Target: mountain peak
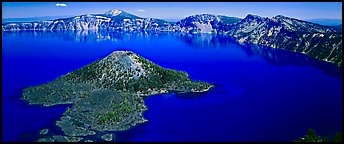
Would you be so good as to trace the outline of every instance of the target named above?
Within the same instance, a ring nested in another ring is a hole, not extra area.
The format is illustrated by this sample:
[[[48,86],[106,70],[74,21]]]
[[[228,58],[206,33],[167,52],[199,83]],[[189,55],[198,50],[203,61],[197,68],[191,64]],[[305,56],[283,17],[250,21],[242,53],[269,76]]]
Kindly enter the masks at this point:
[[[110,10],[105,13],[107,15],[109,15],[116,16],[122,13],[123,11],[122,10],[112,9],[114,10]]]
[[[265,18],[257,15],[252,14],[248,14],[245,18],[245,19],[250,18],[248,19],[254,18],[255,19],[256,18],[261,19]]]
[[[112,54],[123,54],[134,53],[131,51],[123,50],[120,50],[112,52]]]
[[[112,52],[109,56],[114,57],[123,56],[121,57],[129,55],[134,54],[134,53],[130,51],[126,51],[122,50],[120,51],[116,51]]]
[[[277,15],[271,18],[274,19],[295,19],[293,18],[281,15]]]

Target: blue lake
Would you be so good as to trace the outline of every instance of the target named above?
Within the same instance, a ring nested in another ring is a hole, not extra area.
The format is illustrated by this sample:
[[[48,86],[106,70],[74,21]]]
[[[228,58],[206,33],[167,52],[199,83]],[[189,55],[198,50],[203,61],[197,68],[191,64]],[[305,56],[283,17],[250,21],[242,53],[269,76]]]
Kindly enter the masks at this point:
[[[2,32],[2,141],[33,141],[40,129],[51,127],[68,106],[41,107],[29,105],[20,99],[22,88],[42,84],[53,80],[62,75],[82,67],[96,60],[106,56],[115,50],[130,50],[146,58],[163,67],[179,70],[186,71],[192,80],[200,80],[210,82],[216,86],[210,91],[196,96],[190,95],[166,94],[152,96],[144,99],[148,109],[143,116],[149,121],[127,131],[117,133],[117,141],[292,141],[306,134],[308,128],[314,128],[319,135],[326,135],[332,138],[335,133],[342,130],[342,70],[329,63],[319,61],[302,54],[251,45],[241,45],[224,36],[208,35],[202,35],[135,33],[97,32],[16,32],[12,33]]]

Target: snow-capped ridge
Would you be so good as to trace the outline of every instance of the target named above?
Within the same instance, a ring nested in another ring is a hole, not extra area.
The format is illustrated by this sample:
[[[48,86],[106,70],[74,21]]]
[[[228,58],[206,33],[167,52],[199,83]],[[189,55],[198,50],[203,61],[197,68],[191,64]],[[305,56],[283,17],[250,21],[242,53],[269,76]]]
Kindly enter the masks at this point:
[[[105,15],[117,16],[118,15],[122,13],[124,11],[120,10],[114,9],[112,10],[110,10],[105,13]]]

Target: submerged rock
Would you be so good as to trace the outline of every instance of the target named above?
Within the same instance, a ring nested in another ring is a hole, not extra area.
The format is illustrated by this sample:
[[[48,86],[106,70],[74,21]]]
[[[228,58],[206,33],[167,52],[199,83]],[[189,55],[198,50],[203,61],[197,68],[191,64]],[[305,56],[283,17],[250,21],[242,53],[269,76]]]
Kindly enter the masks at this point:
[[[101,136],[102,139],[108,141],[112,141],[113,139],[113,134],[105,134]]]
[[[36,141],[38,142],[54,142],[54,139],[50,137],[46,138],[41,138]]]
[[[79,137],[75,137],[67,136],[55,135],[57,136],[53,136],[54,140],[58,142],[78,142],[82,140],[84,138]]]
[[[47,134],[49,130],[47,129],[42,129],[40,132],[41,135],[46,134]]]

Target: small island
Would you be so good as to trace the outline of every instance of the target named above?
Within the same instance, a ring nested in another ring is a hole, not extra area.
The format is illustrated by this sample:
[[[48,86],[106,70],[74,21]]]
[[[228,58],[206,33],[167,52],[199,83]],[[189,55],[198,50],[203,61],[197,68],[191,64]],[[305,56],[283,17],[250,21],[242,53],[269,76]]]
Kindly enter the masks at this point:
[[[37,86],[27,88],[23,90],[23,99],[32,104],[47,106],[51,106],[61,104],[72,104],[73,106],[65,111],[62,116],[56,123],[62,130],[66,136],[50,136],[47,138],[43,138],[37,141],[47,141],[45,140],[54,141],[68,140],[81,141],[83,136],[94,135],[98,132],[117,131],[127,130],[132,127],[147,120],[143,118],[142,113],[147,109],[144,103],[144,97],[157,94],[173,92],[204,92],[209,90],[214,85],[200,81],[193,81],[188,78],[188,74],[185,72],[168,69],[163,68],[144,58],[131,51],[116,51],[107,56],[75,71],[62,76],[51,82]],[[62,139],[60,137],[69,137]]]

